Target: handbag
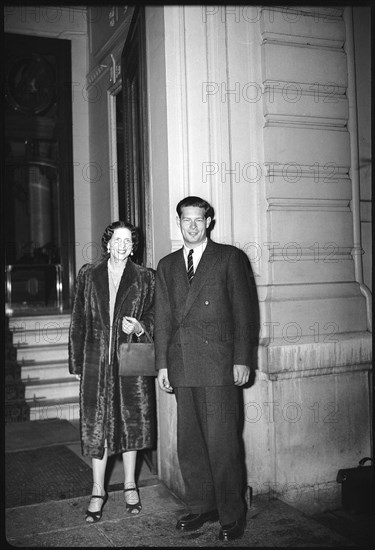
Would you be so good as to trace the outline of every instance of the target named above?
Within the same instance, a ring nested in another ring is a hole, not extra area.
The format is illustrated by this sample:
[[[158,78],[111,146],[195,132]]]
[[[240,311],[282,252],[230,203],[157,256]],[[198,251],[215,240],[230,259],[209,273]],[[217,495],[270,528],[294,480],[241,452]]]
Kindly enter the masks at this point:
[[[355,514],[360,513],[370,513],[374,511],[374,465],[364,466],[367,461],[373,462],[373,458],[365,457],[360,460],[358,466],[354,468],[344,469],[339,470],[337,476],[337,482],[342,484],[342,489],[341,493],[342,499],[342,507],[346,512]]]
[[[150,342],[145,343],[137,342],[131,342],[131,336],[129,339],[128,343],[120,344],[119,351],[119,372],[120,376],[156,376],[157,372],[155,368],[155,355],[154,344],[152,339],[145,329],[145,334]]]

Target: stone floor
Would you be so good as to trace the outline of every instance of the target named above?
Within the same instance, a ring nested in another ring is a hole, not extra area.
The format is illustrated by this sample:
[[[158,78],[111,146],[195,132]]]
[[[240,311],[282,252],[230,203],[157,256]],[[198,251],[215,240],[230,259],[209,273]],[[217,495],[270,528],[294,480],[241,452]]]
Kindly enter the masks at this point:
[[[8,543],[15,547],[164,547],[219,547],[223,546],[272,548],[277,547],[297,548],[302,547],[336,548],[347,547],[370,547],[374,541],[373,536],[372,518],[349,517],[341,512],[323,514],[319,517],[311,517],[280,501],[263,496],[256,496],[248,510],[246,530],[243,539],[226,543],[218,541],[219,523],[206,524],[196,532],[182,535],[175,529],[176,519],[185,512],[184,503],[171,492],[144,464],[140,474],[139,484],[143,508],[138,516],[126,515],[122,491],[111,491],[100,522],[90,525],[85,523],[84,516],[88,501],[87,497],[71,498],[5,509],[5,536]],[[7,424],[5,431],[6,452],[10,454],[19,450],[44,448],[46,453],[55,445],[65,445],[80,455],[79,434],[77,428],[66,421],[50,421]],[[110,484],[122,479],[122,464],[119,460],[112,468]]]

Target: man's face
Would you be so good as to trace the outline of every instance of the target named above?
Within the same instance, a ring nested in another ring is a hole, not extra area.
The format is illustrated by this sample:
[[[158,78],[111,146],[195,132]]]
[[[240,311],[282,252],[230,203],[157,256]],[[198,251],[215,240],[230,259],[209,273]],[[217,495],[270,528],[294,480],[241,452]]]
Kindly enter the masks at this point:
[[[180,219],[177,215],[177,224],[181,231],[185,245],[190,248],[194,248],[201,244],[206,238],[206,233],[211,221],[211,217],[205,218],[205,212],[204,208],[190,206],[188,207],[183,207]]]

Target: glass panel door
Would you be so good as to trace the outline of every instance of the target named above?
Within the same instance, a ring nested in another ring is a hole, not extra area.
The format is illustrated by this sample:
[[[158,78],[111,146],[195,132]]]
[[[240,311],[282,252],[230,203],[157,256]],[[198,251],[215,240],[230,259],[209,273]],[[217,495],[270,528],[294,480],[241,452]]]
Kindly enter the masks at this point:
[[[47,313],[47,309],[58,310],[69,309],[74,287],[75,272],[73,172],[72,151],[71,62],[70,41],[11,34],[5,34],[5,66],[4,141],[5,177],[2,183],[7,219],[5,226],[6,300],[8,314]]]

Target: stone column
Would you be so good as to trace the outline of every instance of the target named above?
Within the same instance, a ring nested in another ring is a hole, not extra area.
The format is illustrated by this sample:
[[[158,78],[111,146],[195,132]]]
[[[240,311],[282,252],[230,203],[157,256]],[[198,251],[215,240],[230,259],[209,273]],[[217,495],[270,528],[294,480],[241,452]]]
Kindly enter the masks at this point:
[[[226,14],[230,90],[239,85],[238,101],[231,102],[230,125],[232,154],[240,165],[242,178],[239,186],[232,178],[233,241],[252,253],[262,316],[258,382],[245,392],[245,438],[249,484],[262,493],[270,489],[290,503],[306,509],[322,509],[336,505],[339,497],[336,475],[338,468],[357,464],[359,459],[370,453],[370,388],[368,379],[371,357],[371,336],[368,331],[366,299],[356,275],[354,260],[359,248],[354,243],[353,168],[351,164],[351,142],[348,127],[349,114],[345,23],[341,8],[287,8],[241,10],[238,18]],[[251,177],[250,166],[257,170]]]
[[[162,8],[164,16],[168,181],[161,186],[168,189],[171,251],[182,246],[173,208],[187,194],[202,195],[212,202],[217,214],[213,240],[234,244],[247,252],[255,273],[261,312],[261,328],[257,378],[253,387],[244,390],[244,435],[248,481],[256,492],[271,492],[303,509],[316,510],[336,506],[340,494],[336,478],[338,468],[357,465],[359,459],[370,453],[370,396],[368,375],[371,358],[371,336],[368,330],[366,298],[355,275],[354,262],[352,174],[348,98],[346,31],[342,8],[260,8],[249,6],[179,6]],[[174,440],[175,406],[171,396],[162,395],[159,399],[161,476],[178,493],[184,492],[178,474]]]

